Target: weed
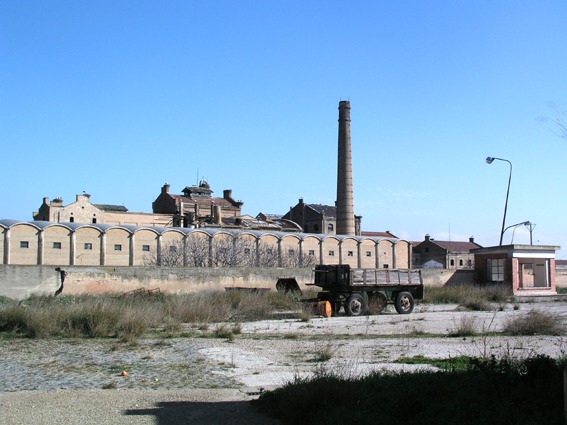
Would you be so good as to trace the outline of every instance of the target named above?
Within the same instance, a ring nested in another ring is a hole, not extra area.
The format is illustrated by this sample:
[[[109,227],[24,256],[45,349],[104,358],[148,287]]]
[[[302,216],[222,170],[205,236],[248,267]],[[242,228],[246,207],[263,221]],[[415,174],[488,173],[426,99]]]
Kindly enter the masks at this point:
[[[462,315],[458,322],[454,320],[454,329],[449,332],[449,336],[454,337],[474,336],[476,333],[477,325],[477,321],[475,317],[468,315]]]
[[[565,323],[563,317],[557,314],[553,313],[536,310],[533,310],[524,315],[516,315],[507,319],[504,323],[504,332],[514,335],[562,335],[566,329]]]
[[[218,324],[215,328],[213,333],[216,338],[234,339],[234,335],[232,331],[230,330],[226,324]]]

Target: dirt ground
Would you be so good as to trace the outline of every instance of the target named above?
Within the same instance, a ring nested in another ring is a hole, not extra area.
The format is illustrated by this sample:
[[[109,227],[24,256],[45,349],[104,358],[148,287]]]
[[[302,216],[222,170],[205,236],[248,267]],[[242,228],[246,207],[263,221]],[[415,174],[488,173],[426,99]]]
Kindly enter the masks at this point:
[[[212,338],[213,324],[207,330],[187,329],[198,336],[163,339],[143,339],[134,344],[105,340],[30,340],[14,339],[0,341],[0,424],[34,423],[61,423],[60,418],[66,417],[65,423],[169,423],[245,423],[276,423],[251,410],[248,402],[262,391],[276,388],[298,377],[304,377],[323,369],[350,376],[381,369],[410,371],[431,366],[396,363],[400,358],[418,356],[445,358],[462,355],[526,357],[537,353],[559,358],[567,351],[567,338],[563,336],[542,336],[512,337],[494,336],[512,316],[526,314],[534,308],[567,316],[567,303],[563,302],[519,304],[519,310],[508,304],[502,311],[484,312],[459,311],[456,305],[418,305],[412,315],[397,315],[391,305],[382,315],[357,317],[313,318],[307,323],[293,318],[241,324],[241,332],[232,339]],[[464,337],[449,337],[464,322],[474,325],[478,331],[492,336]]]

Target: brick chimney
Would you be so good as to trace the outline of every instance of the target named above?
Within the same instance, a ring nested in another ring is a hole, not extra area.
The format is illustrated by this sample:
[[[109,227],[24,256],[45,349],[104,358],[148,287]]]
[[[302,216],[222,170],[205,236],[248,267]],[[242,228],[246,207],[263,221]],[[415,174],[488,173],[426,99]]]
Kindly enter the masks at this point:
[[[338,147],[337,186],[336,215],[336,235],[355,235],[355,223],[353,193],[352,166],[350,120],[350,101],[341,101],[339,104],[339,124]]]

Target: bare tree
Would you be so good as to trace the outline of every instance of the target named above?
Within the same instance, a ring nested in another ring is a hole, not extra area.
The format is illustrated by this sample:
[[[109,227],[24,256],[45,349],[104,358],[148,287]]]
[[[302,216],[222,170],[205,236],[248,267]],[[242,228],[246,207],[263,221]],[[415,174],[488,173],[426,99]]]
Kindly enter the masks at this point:
[[[567,111],[553,102],[548,102],[547,106],[554,110],[555,114],[555,118],[551,118],[543,116],[538,117],[537,120],[547,124],[551,124],[551,131],[558,136],[562,138],[567,139]]]
[[[248,238],[239,231],[231,231],[228,237],[215,238],[211,241],[207,238],[193,238],[177,239],[162,243],[159,252],[154,250],[144,257],[144,265],[149,266],[181,267],[185,266],[192,267],[208,267],[210,257],[212,267],[313,267],[316,263],[315,256],[300,255],[298,250],[291,248],[281,254],[281,265],[279,259],[278,248],[270,244],[255,241]]]

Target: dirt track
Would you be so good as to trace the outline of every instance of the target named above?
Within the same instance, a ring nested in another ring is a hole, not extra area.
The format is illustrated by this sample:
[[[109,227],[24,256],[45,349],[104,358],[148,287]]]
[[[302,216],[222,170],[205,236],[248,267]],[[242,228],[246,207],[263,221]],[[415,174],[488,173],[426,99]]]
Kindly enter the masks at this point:
[[[380,316],[317,318],[305,323],[294,319],[247,323],[242,325],[242,332],[232,340],[204,337],[141,340],[138,345],[118,344],[113,340],[3,340],[0,345],[0,423],[55,423],[67,414],[66,423],[186,423],[185,419],[191,417],[191,423],[236,423],[236,415],[227,421],[226,414],[241,412],[248,424],[270,422],[249,410],[247,401],[257,396],[258,391],[278,387],[298,376],[307,376],[317,369],[323,368],[350,375],[364,373],[378,369],[398,369],[411,370],[424,366],[395,363],[399,358],[418,355],[439,358],[462,355],[511,355],[523,357],[539,353],[557,357],[565,354],[567,339],[563,337],[491,337],[455,338],[446,336],[459,326],[462,320],[472,321],[480,332],[498,332],[507,318],[537,308],[567,316],[567,303],[521,304],[518,312],[508,305],[503,312],[461,312],[454,306],[418,306],[413,314],[401,316],[389,310]],[[123,369],[128,376],[120,376]]]

